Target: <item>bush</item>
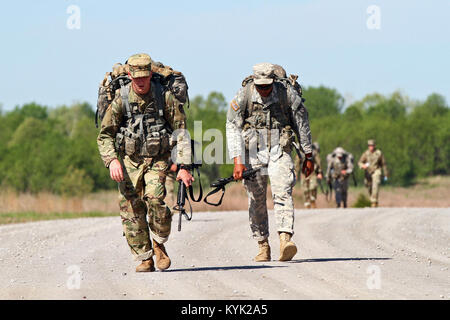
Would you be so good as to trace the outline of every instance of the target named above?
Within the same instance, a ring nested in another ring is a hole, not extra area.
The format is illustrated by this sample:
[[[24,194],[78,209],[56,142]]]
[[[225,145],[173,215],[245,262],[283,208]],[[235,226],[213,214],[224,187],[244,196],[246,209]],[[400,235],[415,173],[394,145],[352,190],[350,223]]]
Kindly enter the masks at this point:
[[[370,200],[365,194],[361,193],[360,193],[356,201],[352,206],[354,208],[360,208],[369,207],[371,206],[371,202]]]

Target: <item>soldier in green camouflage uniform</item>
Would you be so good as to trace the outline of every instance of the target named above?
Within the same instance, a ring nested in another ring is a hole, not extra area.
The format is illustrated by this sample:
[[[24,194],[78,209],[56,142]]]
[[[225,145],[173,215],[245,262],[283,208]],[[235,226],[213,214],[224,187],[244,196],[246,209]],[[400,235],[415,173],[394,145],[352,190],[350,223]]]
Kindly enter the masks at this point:
[[[235,162],[233,175],[236,180],[241,179],[243,171],[250,167],[266,166],[258,172],[253,180],[243,180],[248,195],[249,215],[250,225],[254,238],[259,243],[259,254],[255,257],[255,261],[270,261],[271,257],[270,248],[268,240],[269,233],[266,197],[268,178],[270,178],[277,229],[280,239],[280,261],[286,261],[291,260],[298,250],[291,240],[294,231],[294,210],[292,194],[292,189],[295,183],[294,163],[291,157],[292,145],[294,134],[293,127],[298,133],[301,147],[307,156],[303,168],[307,177],[313,170],[311,136],[307,111],[299,94],[288,82],[284,84],[274,80],[274,65],[266,63],[253,66],[254,73],[252,80],[243,87],[232,101],[227,116],[226,130],[229,155]]]
[[[365,184],[368,189],[369,194],[372,207],[377,207],[378,205],[379,186],[381,182],[382,170],[384,174],[384,179],[387,180],[388,172],[385,159],[383,154],[381,150],[376,148],[375,140],[371,139],[372,140],[368,140],[368,149],[362,155],[358,163],[358,165],[361,169],[365,170]]]
[[[122,88],[104,115],[97,140],[99,152],[106,167],[110,169],[111,178],[119,183],[119,203],[124,235],[135,259],[143,262],[136,268],[136,272],[145,272],[154,271],[153,255],[156,255],[158,269],[167,269],[171,263],[164,246],[169,237],[171,229],[172,213],[164,201],[166,194],[165,183],[171,159],[182,167],[190,163],[190,140],[186,135],[186,119],[182,105],[169,90],[164,91],[159,83],[151,79],[151,58],[145,54],[137,54],[129,58],[128,63],[130,69],[129,76],[133,81]],[[189,171],[183,168],[178,173],[177,178],[190,185],[192,178]],[[171,133],[179,128],[177,134]],[[171,158],[171,151],[176,147]]]
[[[305,201],[304,206],[308,209],[317,208],[316,201],[317,197],[318,181],[323,178],[322,172],[321,161],[319,152],[320,152],[319,144],[316,141],[313,145],[313,151],[314,171],[307,179],[301,172],[301,168],[302,162],[300,157],[296,156],[295,165],[295,170],[297,174],[297,177],[300,177],[302,189],[303,189]]]
[[[349,177],[353,171],[353,155],[342,148],[338,147],[331,154],[327,155],[327,170],[326,175],[328,183],[332,182],[333,188],[335,192],[336,207],[340,208],[342,204],[345,209],[347,206],[347,199],[348,183]]]

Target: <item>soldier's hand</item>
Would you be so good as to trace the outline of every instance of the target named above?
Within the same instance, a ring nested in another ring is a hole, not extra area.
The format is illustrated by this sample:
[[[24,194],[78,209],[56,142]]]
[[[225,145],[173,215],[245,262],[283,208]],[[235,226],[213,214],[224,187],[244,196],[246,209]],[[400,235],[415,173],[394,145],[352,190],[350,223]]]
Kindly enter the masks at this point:
[[[345,170],[341,170],[341,174],[345,176],[347,173],[347,171]]]
[[[243,176],[243,172],[247,169],[243,163],[242,164],[242,160],[240,156],[234,158],[234,162],[233,177],[236,180],[241,180]]]
[[[119,182],[123,181],[124,178],[122,165],[118,159],[114,159],[110,164],[109,166],[110,174],[111,179],[117,182]]]
[[[309,177],[314,170],[314,163],[308,154],[307,157],[303,163],[302,171],[305,176],[305,177]]]
[[[189,171],[185,169],[180,169],[177,175],[177,176],[176,180],[178,181],[182,180],[184,184],[188,187],[191,186],[193,181],[195,181],[195,180]]]
[[[320,172],[317,176],[318,179],[321,180],[323,179],[323,176]]]
[[[235,164],[234,167],[233,174],[233,178],[236,180],[241,180],[243,176],[243,172],[247,169],[244,164]]]
[[[170,167],[170,169],[169,170],[173,172],[176,172],[178,168],[177,165],[178,164],[173,163]]]

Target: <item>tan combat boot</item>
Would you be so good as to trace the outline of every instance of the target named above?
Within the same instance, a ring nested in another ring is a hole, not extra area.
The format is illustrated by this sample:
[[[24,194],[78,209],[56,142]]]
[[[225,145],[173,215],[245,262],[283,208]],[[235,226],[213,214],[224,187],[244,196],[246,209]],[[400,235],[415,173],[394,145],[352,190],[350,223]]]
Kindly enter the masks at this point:
[[[147,260],[143,260],[141,264],[136,267],[136,272],[151,272],[155,271],[154,263],[153,258],[151,258]]]
[[[159,270],[165,270],[169,268],[171,264],[171,261],[167,253],[163,244],[160,244],[153,240],[153,247],[154,253],[156,257],[156,264]]]
[[[279,261],[289,261],[294,257],[297,252],[297,248],[296,246],[291,240],[292,235],[290,233],[282,232],[279,234],[280,238],[280,256]]]
[[[269,244],[268,239],[264,239],[266,240],[258,241],[259,248],[259,252],[257,256],[254,259],[255,262],[264,262],[271,261],[271,250]]]
[[[374,208],[378,207],[378,203],[377,202],[373,202],[372,204],[371,202],[371,207]]]
[[[317,206],[315,201],[311,201],[311,208],[313,209],[317,208]]]

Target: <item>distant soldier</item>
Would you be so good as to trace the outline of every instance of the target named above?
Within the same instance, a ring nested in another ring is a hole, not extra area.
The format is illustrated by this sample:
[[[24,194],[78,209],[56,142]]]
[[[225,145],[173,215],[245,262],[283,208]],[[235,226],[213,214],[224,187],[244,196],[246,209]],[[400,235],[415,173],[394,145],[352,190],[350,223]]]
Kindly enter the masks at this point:
[[[327,170],[326,175],[328,183],[332,183],[333,188],[335,192],[336,203],[336,207],[340,208],[342,203],[344,208],[348,207],[347,206],[347,200],[348,180],[353,171],[353,155],[350,153],[345,151],[342,147],[337,147],[331,154],[327,155]]]
[[[119,184],[119,203],[124,235],[135,259],[142,262],[136,268],[136,272],[149,272],[154,271],[153,255],[156,255],[156,266],[162,270],[169,268],[171,262],[164,245],[169,237],[171,229],[172,213],[164,201],[166,194],[165,184],[171,158],[178,167],[177,180],[181,180],[187,185],[191,185],[193,179],[188,166],[191,162],[190,141],[186,133],[186,118],[183,107],[170,90],[164,90],[162,84],[152,78],[151,66],[153,62],[148,54],[139,54],[131,56],[128,61],[131,83],[121,88],[119,93],[108,108],[101,123],[101,129],[97,139],[98,148],[104,164],[109,169],[111,178]],[[174,137],[171,132],[178,129],[181,133]],[[171,153],[176,144],[177,147],[172,158]]]
[[[378,205],[379,186],[381,181],[382,169],[384,174],[384,180],[386,181],[388,176],[388,172],[385,159],[383,154],[381,150],[376,148],[376,141],[372,139],[368,141],[368,149],[362,155],[358,163],[358,166],[365,171],[365,184],[368,189],[369,194],[371,203],[371,207],[377,207]]]
[[[247,78],[233,100],[227,114],[226,131],[229,154],[234,161],[234,168],[233,175],[236,180],[242,179],[243,171],[250,167],[257,167],[266,166],[264,170],[260,170],[253,179],[244,181],[249,201],[249,213],[250,225],[254,239],[258,241],[259,252],[254,261],[271,261],[271,252],[268,240],[269,235],[268,216],[266,198],[268,177],[270,179],[274,205],[275,219],[280,240],[280,261],[287,261],[292,259],[297,252],[297,246],[291,241],[294,230],[294,210],[292,194],[292,189],[295,183],[294,164],[291,157],[292,143],[297,133],[300,144],[306,156],[306,160],[303,165],[303,171],[307,177],[313,172],[311,136],[307,111],[299,93],[289,81],[284,81],[275,76],[274,65],[267,63],[261,63],[253,67],[253,76]]]
[[[322,180],[323,178],[320,155],[320,148],[318,142],[312,144],[313,150],[314,172],[307,178],[301,174],[301,167],[302,161],[297,155],[295,162],[295,166],[297,177],[301,177],[301,185],[303,189],[305,201],[304,205],[306,209],[317,208],[316,201],[317,198],[318,180]]]

